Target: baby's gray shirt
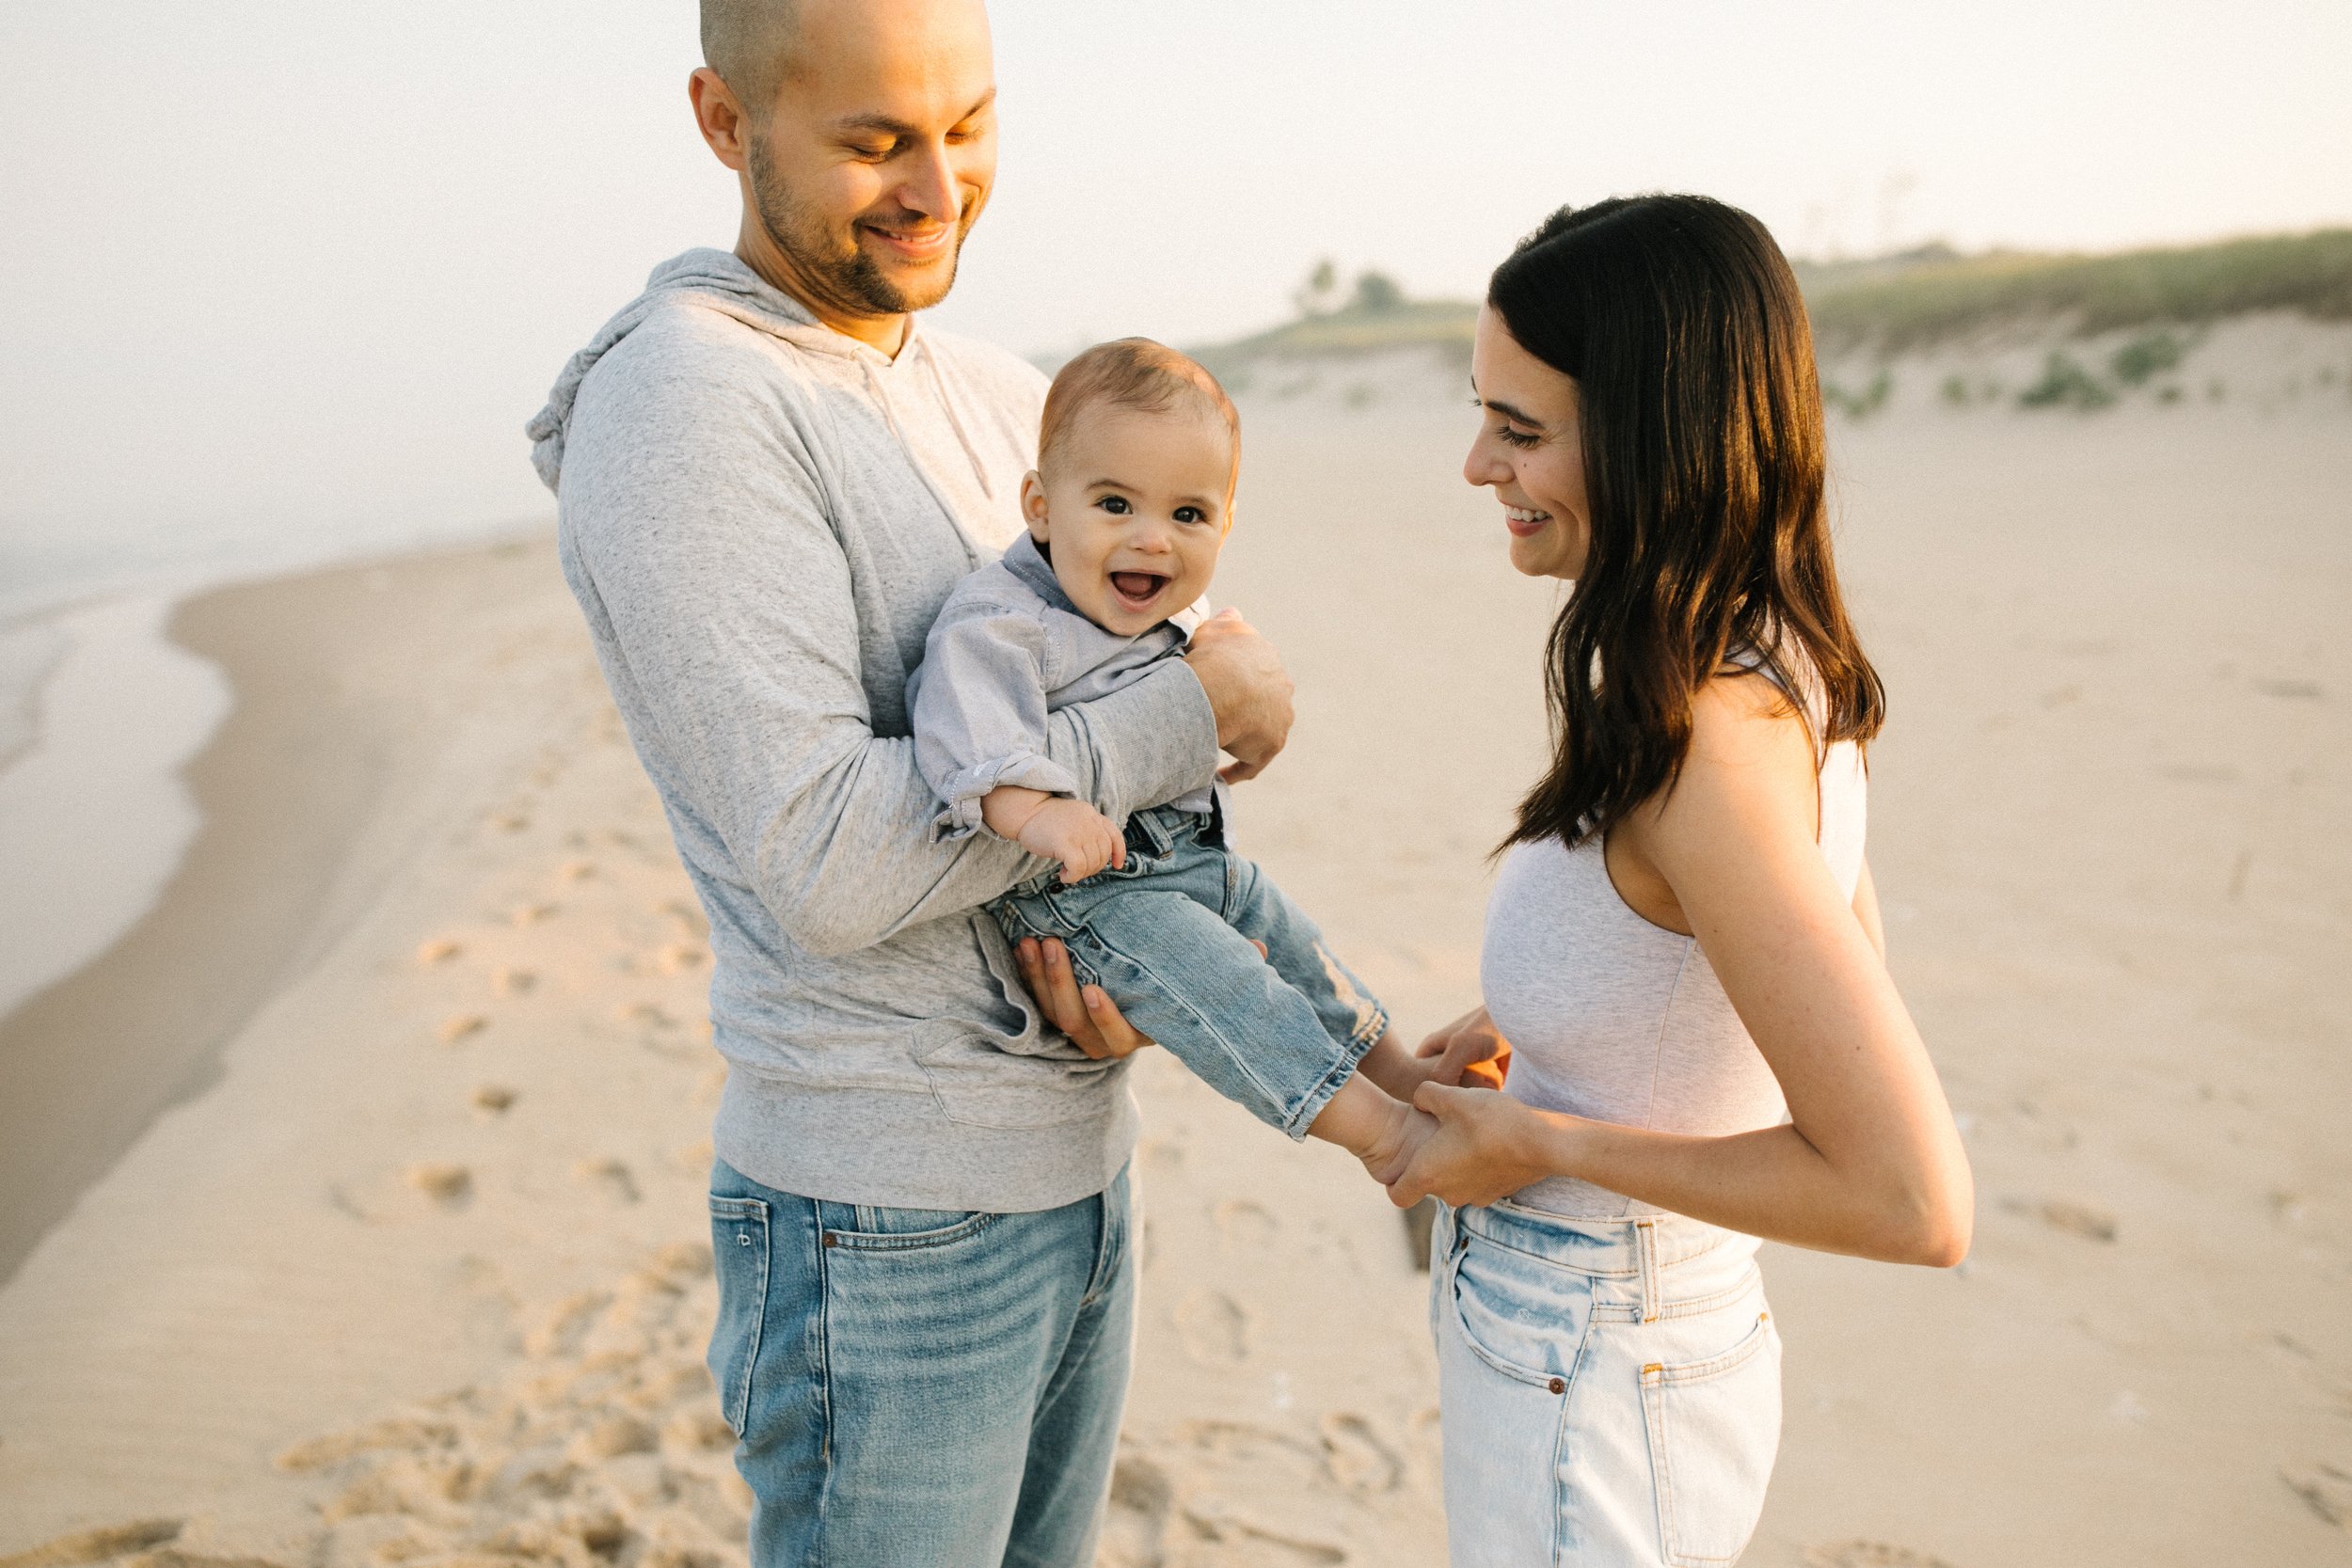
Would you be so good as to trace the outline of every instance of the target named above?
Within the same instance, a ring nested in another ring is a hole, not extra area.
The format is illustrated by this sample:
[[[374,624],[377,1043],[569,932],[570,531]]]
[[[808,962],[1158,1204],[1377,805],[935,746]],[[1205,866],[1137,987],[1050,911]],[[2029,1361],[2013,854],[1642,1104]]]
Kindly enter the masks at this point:
[[[917,768],[944,806],[930,826],[934,842],[963,838],[982,828],[981,800],[993,788],[1009,785],[1085,799],[1081,783],[1046,754],[1047,716],[1062,708],[1092,702],[1134,683],[1166,659],[1182,657],[1200,615],[1196,606],[1136,637],[1106,631],[1076,610],[1031,537],[1024,533],[1007,548],[1001,560],[970,572],[950,593],[928,636],[923,660],[908,679],[907,697]],[[1201,785],[1166,803],[1178,810],[1210,813],[1217,785]]]

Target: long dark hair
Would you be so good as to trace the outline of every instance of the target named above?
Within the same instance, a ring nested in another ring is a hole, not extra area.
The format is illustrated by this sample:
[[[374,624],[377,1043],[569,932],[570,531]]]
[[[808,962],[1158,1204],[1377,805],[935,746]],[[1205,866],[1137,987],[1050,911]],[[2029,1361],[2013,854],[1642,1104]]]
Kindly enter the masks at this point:
[[[1765,227],[1744,212],[1705,198],[1650,194],[1556,211],[1492,275],[1487,302],[1520,347],[1577,383],[1590,531],[1587,562],[1549,639],[1547,686],[1555,746],[1550,768],[1525,797],[1506,845],[1557,838],[1571,847],[1609,828],[1677,780],[1690,741],[1692,698],[1708,679],[1739,662],[1758,665],[1799,701],[1817,747],[1874,736],[1883,720],[1884,693],[1851,628],[1837,586],[1825,512],[1823,420],[1809,326],[1795,277]]]

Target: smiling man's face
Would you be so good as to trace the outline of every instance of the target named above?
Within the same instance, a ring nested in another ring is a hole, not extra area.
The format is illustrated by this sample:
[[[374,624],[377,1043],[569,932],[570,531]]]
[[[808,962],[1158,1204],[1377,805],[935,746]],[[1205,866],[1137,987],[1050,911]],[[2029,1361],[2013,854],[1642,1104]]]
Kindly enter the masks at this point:
[[[842,329],[934,306],[953,286],[961,240],[984,206],[995,173],[994,80],[986,13],[979,0],[803,0],[795,8],[787,58],[766,105],[745,116],[739,138],[746,199],[759,222],[746,224],[744,258],[809,305],[828,324]]]
[[[1056,578],[1077,609],[1097,625],[1120,636],[1139,636],[1191,605],[1208,589],[1229,525],[1236,456],[1232,433],[1214,408],[1185,404],[1160,414],[1110,405],[1083,409],[1055,447],[1045,470],[1025,480],[1022,504],[1033,537],[1048,549]]]

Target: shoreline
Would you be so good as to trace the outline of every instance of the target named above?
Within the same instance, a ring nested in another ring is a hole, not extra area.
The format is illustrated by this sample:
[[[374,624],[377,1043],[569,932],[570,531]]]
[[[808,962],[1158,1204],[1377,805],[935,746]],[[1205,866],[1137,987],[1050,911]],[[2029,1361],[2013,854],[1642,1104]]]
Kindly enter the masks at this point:
[[[0,1056],[12,1093],[0,1102],[0,1287],[80,1196],[103,1175],[167,1107],[199,1094],[215,1078],[218,1050],[318,949],[320,928],[388,792],[414,765],[398,745],[418,716],[368,672],[425,651],[400,645],[416,601],[485,563],[551,554],[551,546],[512,541],[215,586],[182,599],[167,611],[162,633],[174,649],[206,661],[229,685],[230,705],[177,777],[198,813],[198,823],[151,902],[96,956],[25,997],[0,1020]],[[405,634],[412,645],[431,637],[424,617]]]

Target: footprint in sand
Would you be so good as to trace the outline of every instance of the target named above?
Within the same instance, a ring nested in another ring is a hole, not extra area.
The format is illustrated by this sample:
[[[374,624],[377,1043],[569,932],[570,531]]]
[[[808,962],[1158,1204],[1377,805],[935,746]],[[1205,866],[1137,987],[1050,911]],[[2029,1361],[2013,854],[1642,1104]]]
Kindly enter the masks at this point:
[[[602,1159],[583,1160],[574,1166],[573,1176],[599,1192],[611,1201],[632,1204],[642,1201],[642,1193],[632,1172],[625,1163],[615,1158],[608,1157]]]
[[[1174,1499],[1173,1487],[1163,1468],[1148,1459],[1133,1453],[1122,1453],[1116,1462],[1096,1563],[1098,1568],[1161,1568],[1166,1560],[1166,1537]]]
[[[1183,1167],[1186,1161],[1187,1146],[1183,1137],[1164,1135],[1148,1135],[1141,1140],[1138,1152],[1148,1168],[1172,1172]]]
[[[453,1045],[484,1030],[487,1025],[488,1020],[481,1014],[459,1014],[447,1017],[437,1028],[436,1037],[443,1045]]]
[[[1953,1568],[1946,1560],[1909,1548],[1877,1542],[1858,1540],[1834,1545],[1810,1547],[1803,1554],[1806,1568]]]
[[[1265,1245],[1273,1240],[1279,1227],[1273,1214],[1261,1204],[1247,1198],[1234,1198],[1216,1203],[1211,1214],[1225,1244],[1237,1249],[1252,1249]]]
[[[1393,1491],[1403,1479],[1405,1467],[1402,1457],[1380,1437],[1368,1418],[1352,1413],[1340,1412],[1325,1415],[1320,1424],[1327,1467],[1333,1479],[1354,1493],[1371,1495]]]
[[[1236,1367],[1248,1358],[1248,1315],[1240,1305],[1220,1291],[1198,1290],[1177,1306],[1173,1316],[1180,1341],[1188,1355],[1200,1365],[1210,1367]]]
[[[652,908],[654,913],[666,915],[676,921],[691,935],[698,939],[707,939],[709,930],[707,919],[702,910],[688,902],[676,899],[668,899],[658,902]]]
[[[2107,1211],[2064,1199],[2050,1199],[2034,1202],[2019,1199],[2009,1199],[2003,1205],[2010,1212],[2038,1218],[2050,1227],[2102,1243],[2114,1243],[2121,1230],[2116,1217]]]
[[[654,960],[656,969],[664,975],[675,975],[690,973],[700,968],[707,959],[708,954],[701,947],[685,943],[668,943],[657,950]]]
[[[570,1447],[573,1457],[588,1465],[612,1460],[627,1454],[654,1451],[659,1446],[659,1435],[652,1424],[628,1414],[614,1414],[601,1418],[575,1437]]]
[[[675,1020],[656,1005],[644,1002],[630,1002],[618,1005],[614,1010],[614,1015],[619,1022],[653,1028],[667,1028],[675,1025]]]
[[[130,1553],[151,1549],[176,1540],[183,1528],[183,1521],[176,1519],[151,1519],[81,1530],[57,1537],[22,1552],[0,1558],[0,1568],[82,1568]]]
[[[563,863],[558,869],[558,876],[564,880],[570,882],[580,882],[594,879],[596,874],[596,867],[593,862],[585,859],[574,859]]]
[[[514,906],[508,911],[507,917],[510,923],[518,927],[530,927],[552,918],[558,911],[558,906],[549,903],[525,902]]]
[[[524,1343],[526,1354],[535,1359],[549,1359],[566,1355],[576,1351],[600,1313],[612,1303],[611,1292],[590,1291],[572,1296],[560,1304],[544,1321],[526,1334]]]
[[[2352,1473],[2323,1461],[2302,1470],[2281,1470],[2281,1478],[2293,1493],[2319,1518],[2343,1529],[2352,1532]]]
[[[1177,1437],[1187,1449],[1214,1464],[1261,1477],[1280,1473],[1290,1477],[1294,1488],[1309,1485],[1324,1466],[1324,1453],[1314,1445],[1285,1433],[1248,1422],[1220,1419],[1190,1420],[1178,1429]]]
[[[531,820],[527,815],[519,811],[507,811],[494,815],[491,819],[492,824],[503,832],[511,833],[519,832],[529,828]]]
[[[536,973],[528,969],[510,966],[503,966],[493,972],[491,988],[499,994],[506,996],[519,995],[532,990],[537,982]]]
[[[452,1209],[462,1208],[469,1201],[473,1192],[473,1180],[469,1170],[462,1164],[440,1163],[427,1163],[410,1166],[404,1175],[408,1184],[442,1207]]]
[[[420,966],[429,967],[444,962],[460,955],[463,950],[460,942],[448,939],[431,939],[421,942],[415,956]]]
[[[1334,1568],[1348,1561],[1349,1554],[1342,1545],[1292,1534],[1231,1513],[1210,1513],[1186,1509],[1184,1518],[1194,1533],[1209,1544],[1232,1546],[1238,1555],[1221,1554],[1216,1560],[1245,1564],[1289,1565],[1314,1565],[1318,1568]]]
[[[480,1110],[492,1115],[501,1115],[511,1108],[517,1098],[517,1090],[506,1085],[494,1084],[484,1084],[476,1087],[470,1098],[471,1104]]]

